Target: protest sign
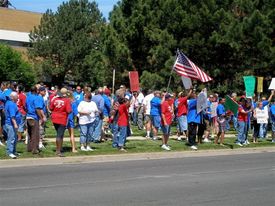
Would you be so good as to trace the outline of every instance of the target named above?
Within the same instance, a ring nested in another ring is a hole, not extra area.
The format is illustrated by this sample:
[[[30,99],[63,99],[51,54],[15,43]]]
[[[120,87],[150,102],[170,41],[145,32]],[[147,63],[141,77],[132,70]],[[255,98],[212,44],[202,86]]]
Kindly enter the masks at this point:
[[[262,110],[257,108],[255,111],[256,111],[256,115],[257,123],[260,124],[264,123],[268,123],[268,111],[266,109]]]
[[[208,107],[207,100],[207,93],[202,91],[202,93],[201,91],[197,98],[197,113],[201,113],[200,112]]]
[[[254,96],[255,86],[256,80],[255,82],[255,77],[253,76],[245,76],[243,77],[245,85],[246,97],[248,98],[252,98]]]
[[[257,91],[258,93],[262,93],[263,91],[263,77],[257,77]]]
[[[274,90],[275,88],[275,77],[274,79],[273,77],[270,85],[268,89],[270,90]]]
[[[191,79],[183,76],[181,76],[182,81],[185,88],[186,89],[190,89],[192,87],[192,83]]]
[[[137,91],[139,91],[139,76],[137,71],[131,71],[129,72],[130,88],[132,92]]]
[[[238,107],[239,107],[237,102],[236,102],[227,95],[226,94],[225,100],[226,98],[225,102],[225,106],[224,104],[226,110],[229,110],[236,115],[238,111]]]

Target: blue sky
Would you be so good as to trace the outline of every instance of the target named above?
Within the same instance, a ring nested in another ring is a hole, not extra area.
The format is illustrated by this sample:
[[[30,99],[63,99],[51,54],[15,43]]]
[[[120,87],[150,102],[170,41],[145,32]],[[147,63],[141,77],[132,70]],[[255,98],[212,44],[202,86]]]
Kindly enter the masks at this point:
[[[10,2],[17,8],[15,9],[30,11],[38,12],[43,13],[48,9],[53,9],[51,10],[56,11],[57,8],[63,1],[67,1],[65,0],[10,0]],[[109,14],[109,13],[113,8],[113,6],[119,1],[117,0],[96,0],[96,2],[98,5],[99,9],[102,13],[104,17],[108,18]]]

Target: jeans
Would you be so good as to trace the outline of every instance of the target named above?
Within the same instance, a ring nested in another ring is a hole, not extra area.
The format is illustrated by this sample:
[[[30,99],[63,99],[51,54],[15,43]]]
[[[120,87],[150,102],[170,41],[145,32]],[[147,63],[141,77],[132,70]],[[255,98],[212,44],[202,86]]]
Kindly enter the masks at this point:
[[[179,117],[177,117],[179,128],[180,131],[183,132],[187,131],[188,129],[187,116],[186,115],[182,115]]]
[[[238,124],[238,130],[237,143],[239,143],[243,144],[245,142],[246,138],[247,122],[239,121]]]
[[[113,123],[111,126],[111,128],[113,136],[113,141],[112,145],[114,148],[118,147],[118,127],[117,123]]]
[[[80,126],[80,144],[86,144],[92,141],[92,138],[94,130],[94,122],[86,124],[82,125],[78,125]]]
[[[266,138],[267,132],[267,128],[268,124],[264,123],[262,124],[260,124],[260,130],[259,135],[261,139]]]
[[[233,115],[232,118],[234,127],[237,132],[238,126],[238,121],[237,117]]]
[[[127,134],[127,126],[119,126],[118,129],[119,133],[118,138],[118,145],[119,147],[123,147],[125,145]]]
[[[8,155],[11,154],[15,154],[16,152],[17,135],[17,131],[16,130],[13,126],[5,124],[4,129],[7,135],[7,146],[6,151]]]
[[[100,116],[97,116],[95,121],[94,122],[94,130],[93,135],[92,137],[93,141],[100,141],[101,137],[102,127],[103,121]]]

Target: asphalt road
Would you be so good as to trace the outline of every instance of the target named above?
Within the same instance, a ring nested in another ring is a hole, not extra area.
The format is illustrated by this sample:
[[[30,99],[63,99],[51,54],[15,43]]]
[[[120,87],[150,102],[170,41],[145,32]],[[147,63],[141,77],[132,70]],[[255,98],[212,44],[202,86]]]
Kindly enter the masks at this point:
[[[0,206],[49,206],[53,205],[58,206],[75,206],[100,205],[104,206],[145,205],[174,205],[233,206],[239,205],[246,206],[270,206],[275,204],[275,152],[268,153],[246,154],[239,155],[207,157],[194,157],[170,159],[133,161],[109,163],[76,164],[53,166],[4,168],[0,169]]]

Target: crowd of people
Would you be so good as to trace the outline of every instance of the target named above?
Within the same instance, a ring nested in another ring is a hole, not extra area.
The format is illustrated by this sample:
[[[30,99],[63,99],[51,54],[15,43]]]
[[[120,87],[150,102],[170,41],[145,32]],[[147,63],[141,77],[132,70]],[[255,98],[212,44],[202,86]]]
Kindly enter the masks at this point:
[[[165,92],[149,90],[145,93],[141,91],[132,92],[123,85],[112,95],[110,89],[105,86],[92,91],[90,87],[84,87],[78,86],[74,88],[66,86],[61,88],[55,87],[49,88],[43,84],[38,84],[32,87],[29,91],[25,92],[23,85],[2,81],[0,95],[1,128],[0,132],[2,136],[0,145],[6,146],[7,155],[13,159],[17,158],[16,146],[18,141],[24,141],[27,145],[27,151],[37,155],[45,148],[44,144],[46,121],[51,120],[56,132],[56,156],[64,156],[62,150],[64,132],[68,129],[73,153],[78,152],[78,147],[75,141],[74,129],[78,128],[80,132],[79,149],[83,151],[93,151],[91,143],[100,143],[106,139],[106,135],[111,130],[112,146],[120,151],[125,151],[126,138],[132,133],[130,125],[136,125],[139,130],[145,130],[145,137],[152,140],[160,139],[159,134],[162,130],[162,149],[170,152],[171,148],[168,143],[172,124],[176,124],[178,141],[185,141],[194,150],[198,149],[198,144],[211,142],[210,136],[214,134],[214,144],[224,145],[225,132],[229,130],[231,121],[237,133],[236,144],[241,147],[250,143],[248,136],[249,129],[253,129],[252,142],[256,143],[259,138],[266,138],[269,122],[272,126],[272,142],[275,142],[275,104],[271,101],[275,93],[273,89],[268,99],[262,98],[257,101],[253,98],[248,98],[244,95],[238,98],[236,93],[231,94],[231,99],[238,104],[238,111],[235,115],[232,111],[225,109],[225,99],[217,94],[211,94],[207,96],[206,105],[202,110],[198,109],[198,100],[196,91],[192,89],[172,94]]]

